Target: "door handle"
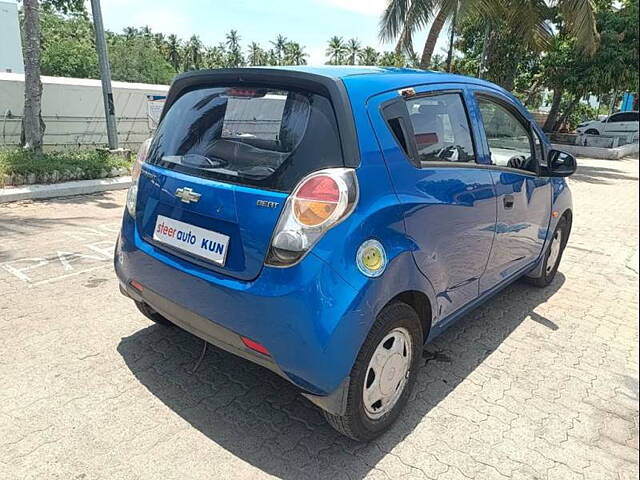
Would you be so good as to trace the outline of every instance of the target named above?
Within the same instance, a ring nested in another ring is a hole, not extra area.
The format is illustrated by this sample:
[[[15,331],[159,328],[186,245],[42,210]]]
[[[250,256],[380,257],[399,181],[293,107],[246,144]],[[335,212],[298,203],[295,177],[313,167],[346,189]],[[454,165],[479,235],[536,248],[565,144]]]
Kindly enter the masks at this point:
[[[503,202],[505,210],[506,209],[512,209],[514,206],[515,200],[513,196],[511,195],[505,195],[503,198]]]

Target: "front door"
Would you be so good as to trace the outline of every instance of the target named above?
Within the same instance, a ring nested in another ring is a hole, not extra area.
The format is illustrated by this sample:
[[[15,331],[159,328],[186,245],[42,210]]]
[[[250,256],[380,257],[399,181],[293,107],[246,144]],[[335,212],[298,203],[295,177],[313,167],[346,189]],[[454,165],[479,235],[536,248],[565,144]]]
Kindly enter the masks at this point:
[[[484,293],[535,262],[540,256],[547,233],[549,223],[552,194],[549,178],[538,176],[542,152],[540,141],[529,122],[521,113],[511,100],[493,92],[475,91],[476,106],[480,114],[485,147],[490,156],[490,163],[496,168],[490,168],[497,194],[497,219],[495,240],[485,273],[480,283],[480,293]]]
[[[458,86],[415,87],[416,94],[403,98],[396,92],[381,95],[368,102],[368,110],[404,213],[404,221],[407,233],[415,242],[414,257],[417,265],[431,283],[437,296],[437,304],[434,309],[436,321],[445,318],[478,297],[479,280],[485,269],[494,236],[496,220],[496,204],[495,191],[490,170],[481,168],[476,162],[477,147],[474,142],[465,101],[465,91]]]

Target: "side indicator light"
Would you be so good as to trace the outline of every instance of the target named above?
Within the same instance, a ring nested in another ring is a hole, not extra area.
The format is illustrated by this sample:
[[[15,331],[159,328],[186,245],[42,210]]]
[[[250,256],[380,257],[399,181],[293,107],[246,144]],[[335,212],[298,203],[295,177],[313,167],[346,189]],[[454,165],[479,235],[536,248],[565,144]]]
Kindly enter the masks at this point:
[[[253,350],[264,355],[270,356],[269,352],[268,351],[263,345],[248,338],[244,337],[241,336],[241,339],[245,346],[252,350]]]
[[[559,216],[559,212],[557,211],[553,211],[552,214],[553,217],[556,218]]]
[[[135,280],[131,280],[130,283],[131,287],[140,292],[144,291],[143,290],[143,288],[142,284],[141,284]]]

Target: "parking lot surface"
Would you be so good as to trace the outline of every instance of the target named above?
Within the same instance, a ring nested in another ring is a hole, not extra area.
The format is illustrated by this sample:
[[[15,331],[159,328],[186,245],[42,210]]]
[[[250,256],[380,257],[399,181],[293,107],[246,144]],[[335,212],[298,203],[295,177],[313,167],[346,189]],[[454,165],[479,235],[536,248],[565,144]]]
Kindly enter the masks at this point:
[[[426,348],[416,390],[403,416],[390,432],[370,444],[358,444],[338,435],[324,421],[320,412],[277,375],[211,347],[197,371],[193,373],[203,342],[182,331],[154,325],[139,314],[132,303],[120,295],[110,260],[126,193],[117,192],[0,206],[0,479],[224,479],[231,478],[422,479],[638,479],[638,159],[618,161],[580,160],[580,171],[571,179],[575,208],[573,232],[557,278],[549,288],[540,290],[518,282],[466,317]]]

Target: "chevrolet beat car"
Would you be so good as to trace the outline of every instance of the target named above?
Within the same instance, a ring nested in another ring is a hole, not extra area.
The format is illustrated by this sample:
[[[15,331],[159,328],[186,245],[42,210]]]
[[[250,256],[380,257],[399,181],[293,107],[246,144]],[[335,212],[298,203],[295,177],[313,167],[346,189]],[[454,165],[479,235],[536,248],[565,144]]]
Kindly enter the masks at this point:
[[[539,288],[549,284],[555,275],[572,227],[572,200],[565,178],[576,170],[575,158],[550,148],[548,141],[518,100],[501,88],[477,79],[418,70],[369,67],[299,67],[195,71],[178,76],[171,86],[157,132],[139,151],[115,255],[115,267],[123,294],[132,299],[142,313],[157,323],[178,326],[214,345],[274,371],[299,388],[303,395],[323,410],[330,425],[356,440],[370,440],[388,428],[401,412],[414,386],[423,345],[467,312],[522,276]]]

